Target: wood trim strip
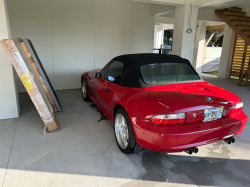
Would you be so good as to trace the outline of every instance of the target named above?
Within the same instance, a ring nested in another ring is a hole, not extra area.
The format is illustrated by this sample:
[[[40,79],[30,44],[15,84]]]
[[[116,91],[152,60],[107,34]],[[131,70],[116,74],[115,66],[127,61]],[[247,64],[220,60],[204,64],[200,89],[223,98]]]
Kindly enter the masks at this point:
[[[41,84],[44,91],[52,107],[55,112],[58,112],[58,110],[50,93],[46,85],[43,81],[40,73],[34,61],[34,59],[33,59],[27,46],[25,43],[26,42],[21,42],[22,47],[32,67],[40,83]]]

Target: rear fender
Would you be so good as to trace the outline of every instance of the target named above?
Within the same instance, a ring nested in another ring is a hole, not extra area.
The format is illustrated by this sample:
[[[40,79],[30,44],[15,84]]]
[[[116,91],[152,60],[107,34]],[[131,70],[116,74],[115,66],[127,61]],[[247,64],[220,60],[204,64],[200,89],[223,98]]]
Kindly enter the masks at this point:
[[[143,118],[147,120],[150,120],[152,116],[160,114],[172,114],[173,112],[170,107],[163,103],[158,99],[150,94],[149,97],[147,92],[138,92],[138,93],[129,98],[127,102],[127,110],[130,116],[133,116]]]

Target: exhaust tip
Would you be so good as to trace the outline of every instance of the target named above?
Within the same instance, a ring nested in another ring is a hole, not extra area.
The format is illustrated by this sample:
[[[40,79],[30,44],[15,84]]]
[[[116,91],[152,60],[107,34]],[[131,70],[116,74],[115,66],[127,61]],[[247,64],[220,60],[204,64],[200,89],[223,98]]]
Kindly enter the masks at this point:
[[[194,149],[194,153],[198,153],[199,149],[195,147]]]
[[[199,149],[197,147],[193,147],[193,148],[186,149],[185,152],[190,155],[194,153],[198,153]]]
[[[235,143],[235,138],[232,138],[231,142],[232,140],[232,143]]]
[[[234,143],[235,142],[235,138],[230,138],[223,140],[228,144]]]
[[[185,152],[190,155],[193,153],[193,149],[191,147],[190,149],[186,149]]]
[[[190,156],[193,152],[193,150],[191,148],[189,151]]]

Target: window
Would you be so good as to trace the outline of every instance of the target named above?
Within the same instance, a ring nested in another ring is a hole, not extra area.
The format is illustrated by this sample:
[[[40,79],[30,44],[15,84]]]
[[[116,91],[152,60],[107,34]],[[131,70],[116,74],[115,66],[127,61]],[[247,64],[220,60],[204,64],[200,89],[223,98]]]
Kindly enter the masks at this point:
[[[140,68],[143,79],[145,83],[155,85],[153,84],[159,85],[163,85],[167,84],[171,82],[194,81],[200,80],[200,78],[196,72],[191,68],[191,66],[185,63],[156,63],[152,64],[142,65]]]
[[[121,79],[122,75],[123,67],[123,63],[118,61],[113,61],[109,67],[109,68],[105,76],[105,79],[109,80],[114,83],[116,84],[120,84]]]
[[[102,77],[106,77],[105,76],[109,67],[109,64],[111,63],[109,63],[100,71],[102,75]]]

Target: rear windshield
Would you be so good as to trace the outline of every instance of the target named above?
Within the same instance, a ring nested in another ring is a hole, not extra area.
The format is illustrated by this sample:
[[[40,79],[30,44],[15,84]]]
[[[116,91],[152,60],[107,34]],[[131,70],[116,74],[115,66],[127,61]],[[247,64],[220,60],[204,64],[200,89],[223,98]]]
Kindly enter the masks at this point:
[[[143,79],[146,84],[159,85],[163,85],[175,82],[196,81],[201,80],[197,73],[191,68],[191,66],[185,63],[154,63],[150,64],[142,65],[140,68]]]

